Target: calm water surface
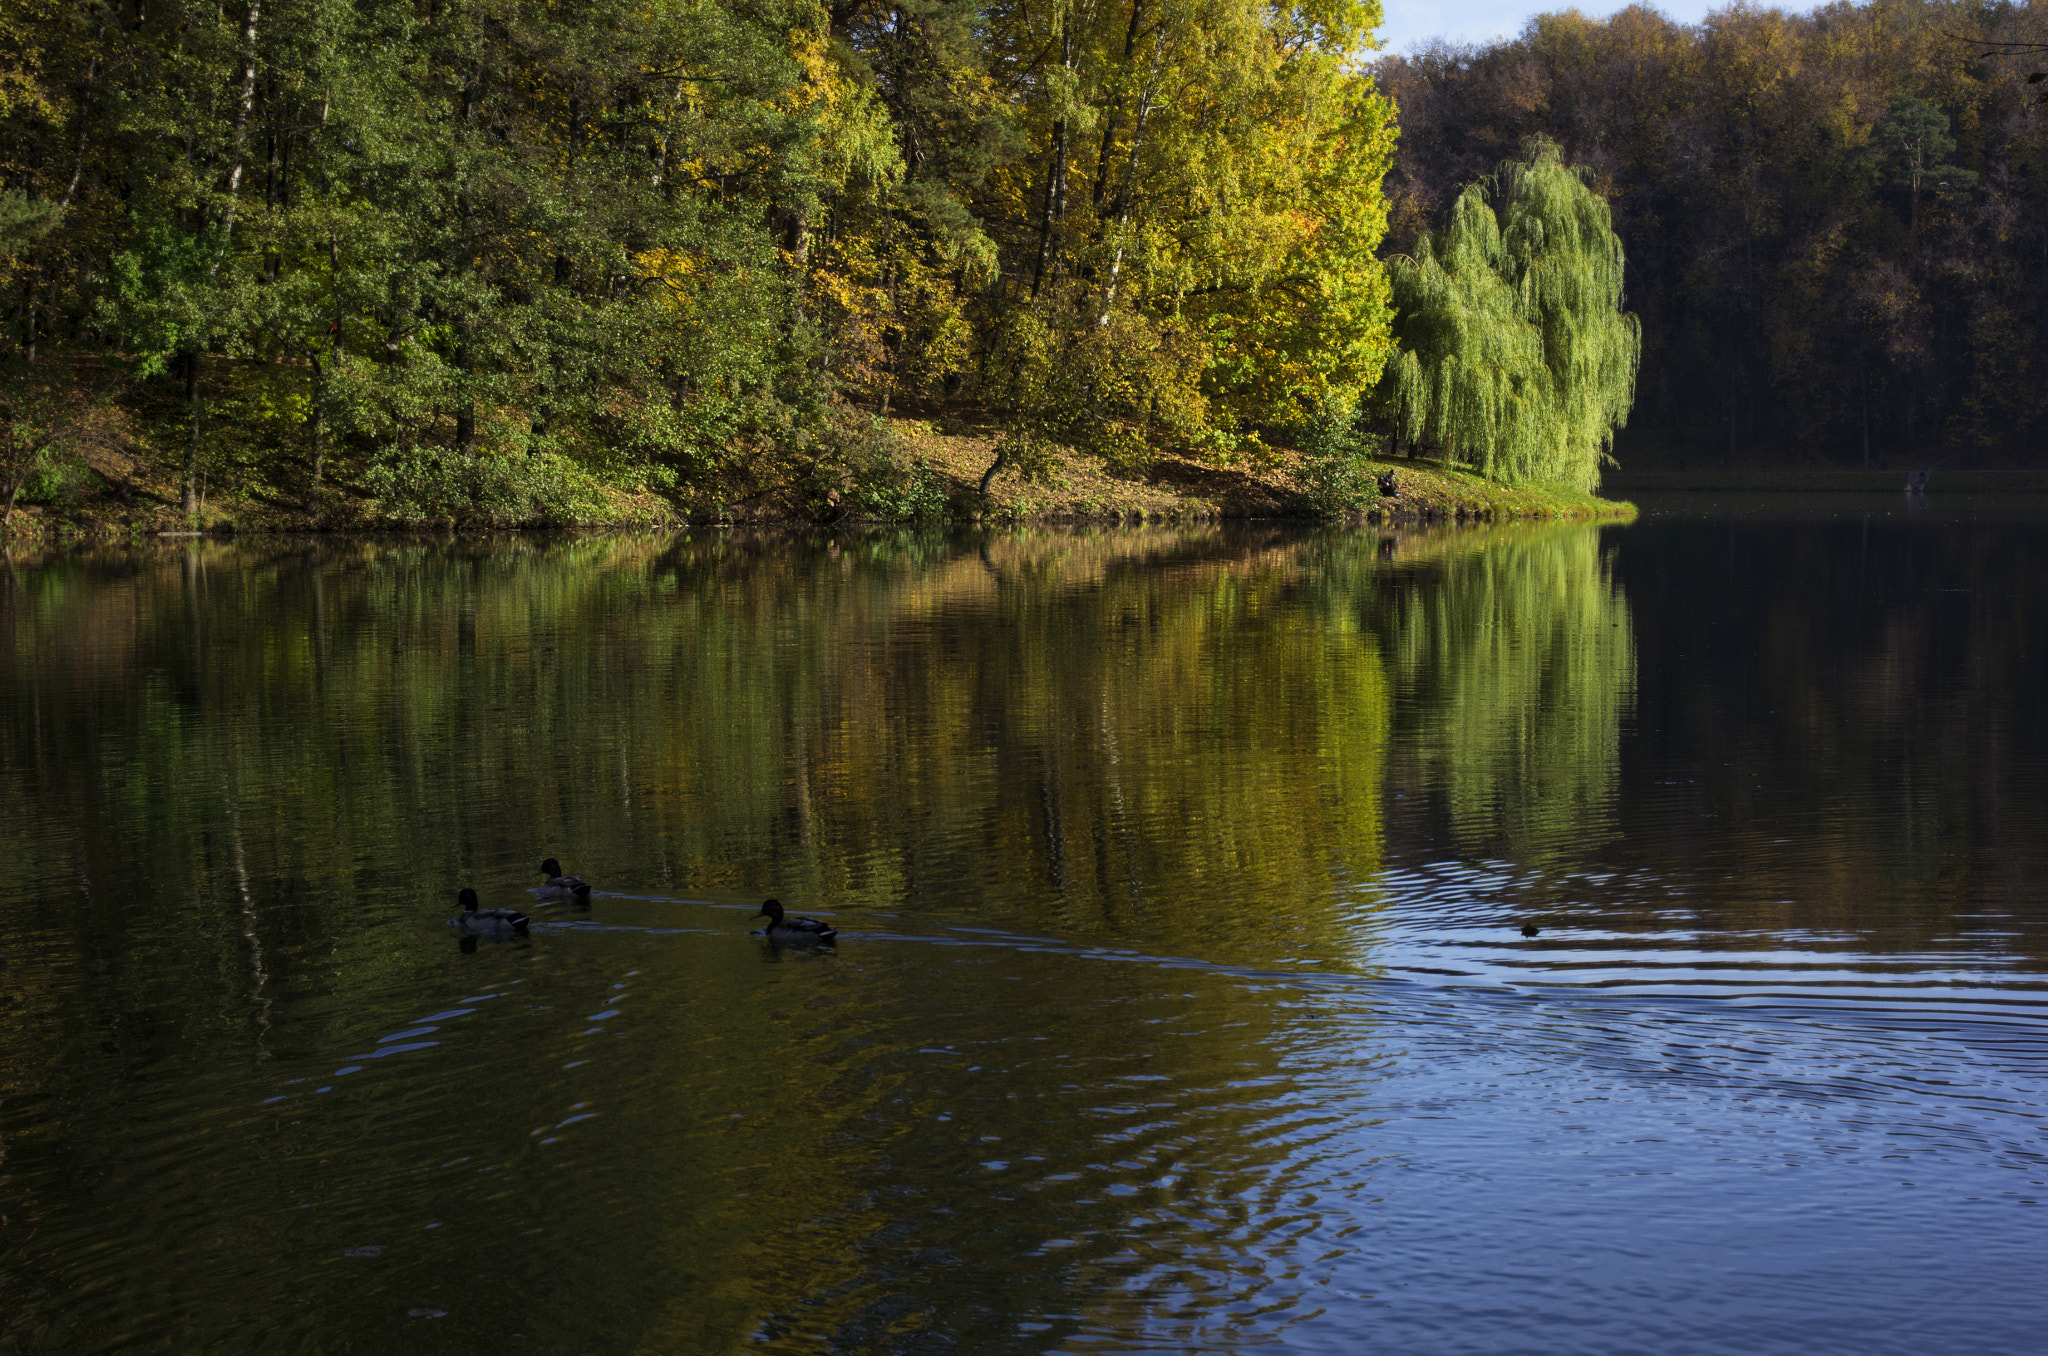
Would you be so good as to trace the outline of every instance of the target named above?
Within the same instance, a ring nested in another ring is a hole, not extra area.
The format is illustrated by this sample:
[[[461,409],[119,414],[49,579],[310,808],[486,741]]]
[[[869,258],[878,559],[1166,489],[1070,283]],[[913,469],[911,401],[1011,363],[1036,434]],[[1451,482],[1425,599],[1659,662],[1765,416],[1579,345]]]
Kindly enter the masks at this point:
[[[1275,529],[168,547],[13,558],[0,580],[0,1352],[1358,1352],[2017,1352],[2040,1340],[2048,1246],[2048,512],[1992,503],[1682,498],[1650,503],[1636,525],[1400,535]],[[466,945],[444,925],[459,884],[542,913],[529,939]],[[748,932],[767,893],[842,929],[829,952],[780,951]],[[541,908],[528,891],[546,854],[598,884],[589,912]]]

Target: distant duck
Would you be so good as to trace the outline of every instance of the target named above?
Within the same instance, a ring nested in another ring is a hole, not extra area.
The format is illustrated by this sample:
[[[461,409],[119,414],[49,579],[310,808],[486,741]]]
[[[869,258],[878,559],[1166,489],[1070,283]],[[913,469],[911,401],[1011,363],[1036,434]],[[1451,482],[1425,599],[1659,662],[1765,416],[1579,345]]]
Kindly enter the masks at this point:
[[[1533,923],[1525,923],[1520,930],[1522,935],[1526,938],[1533,938],[1539,935],[1541,928]]]
[[[545,898],[570,901],[578,906],[588,907],[591,885],[577,877],[562,874],[559,862],[551,856],[541,864],[539,870],[548,880],[535,892]]]
[[[771,898],[766,900],[756,916],[766,915],[770,920],[764,935],[775,941],[802,944],[834,941],[837,934],[836,929],[821,921],[806,917],[786,916],[783,907],[778,900]]]
[[[451,919],[449,925],[466,931],[491,934],[518,933],[527,934],[530,921],[529,916],[516,910],[507,908],[481,909],[475,889],[465,886],[460,892],[459,899],[463,911],[458,917]]]

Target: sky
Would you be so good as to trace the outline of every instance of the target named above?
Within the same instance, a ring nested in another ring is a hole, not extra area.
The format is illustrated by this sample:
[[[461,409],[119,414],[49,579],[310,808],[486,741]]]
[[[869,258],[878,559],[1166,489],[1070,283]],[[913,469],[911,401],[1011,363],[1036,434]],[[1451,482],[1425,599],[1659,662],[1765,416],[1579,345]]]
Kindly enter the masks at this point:
[[[1575,8],[1590,16],[1605,16],[1627,7],[1628,0],[1560,0],[1556,3],[1533,3],[1529,0],[1445,0],[1441,4],[1428,0],[1382,0],[1386,21],[1380,33],[1388,52],[1405,55],[1415,46],[1437,37],[1477,43],[1518,33],[1532,15]],[[1677,22],[1697,23],[1711,7],[1707,0],[1651,0],[1652,6]],[[1725,7],[1727,0],[1720,0],[1714,7]]]

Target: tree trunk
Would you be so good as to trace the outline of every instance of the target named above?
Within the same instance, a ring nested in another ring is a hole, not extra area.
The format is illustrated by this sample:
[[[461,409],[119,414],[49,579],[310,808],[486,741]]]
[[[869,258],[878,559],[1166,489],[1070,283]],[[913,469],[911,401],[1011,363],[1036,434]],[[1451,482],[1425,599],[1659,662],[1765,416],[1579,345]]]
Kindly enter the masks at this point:
[[[987,499],[992,481],[1005,465],[1007,458],[1007,447],[999,445],[995,459],[981,477],[979,489],[980,496],[984,501]]]
[[[182,511],[189,517],[196,517],[199,511],[198,483],[201,431],[200,375],[201,357],[197,350],[186,354],[186,394],[189,422],[189,436],[182,491]]]
[[[1130,219],[1133,196],[1152,101],[1157,89],[1158,78],[1163,62],[1155,57],[1154,66],[1140,99],[1124,183],[1118,195],[1116,221],[1118,239],[1109,270],[1098,325],[1106,325],[1113,310],[1125,249],[1123,233]]]
[[[1119,130],[1123,105],[1123,91],[1120,89],[1105,119],[1097,163],[1095,182],[1092,188],[1091,202],[1098,215],[1103,204],[1109,180],[1110,160],[1114,147],[1115,136]],[[1127,70],[1134,55],[1143,13],[1143,0],[1133,0],[1132,8],[1123,53],[1123,63]]]
[[[310,519],[317,521],[321,513],[324,470],[324,410],[325,370],[316,346],[310,352],[313,380],[308,418],[311,447],[311,475],[306,507]],[[337,233],[330,229],[330,288],[334,301],[335,311],[327,336],[329,358],[335,359],[344,340],[340,292],[340,270]]]
[[[793,209],[785,214],[784,237],[785,249],[790,261],[794,281],[792,313],[792,325],[800,323],[806,318],[806,307],[809,224],[806,216]]]
[[[1052,242],[1054,226],[1064,215],[1068,123],[1062,116],[1053,125],[1046,188],[1039,227],[1039,240],[1031,293],[1033,301],[1038,298],[1052,261]],[[1063,17],[1061,42],[1062,66],[1071,70],[1072,58],[1071,28]]]
[[[471,451],[475,438],[475,402],[473,393],[467,389],[471,366],[468,340],[466,333],[459,343],[455,357],[455,366],[463,375],[465,389],[462,396],[462,402],[457,411],[455,435],[458,447],[465,453]]]
[[[79,101],[79,126],[73,171],[59,205],[60,211],[67,210],[79,186],[86,158],[90,102],[95,87],[97,72],[97,56],[88,61],[84,89]]]
[[[279,201],[281,163],[279,140],[274,130],[266,137],[266,168],[264,192],[266,209],[274,211]],[[265,252],[264,265],[264,274],[266,281],[274,284],[279,276],[281,265],[280,255],[274,250]]]
[[[305,508],[309,519],[317,521],[320,513],[324,459],[322,408],[321,398],[324,387],[324,375],[319,357],[317,353],[312,355],[313,389],[307,417],[310,445],[310,476]]]
[[[1065,180],[1066,124],[1063,119],[1055,122],[1046,189],[1039,227],[1039,240],[1031,293],[1034,300],[1038,298],[1051,261],[1053,231],[1056,220],[1063,216]]]
[[[246,130],[253,111],[256,81],[257,53],[256,42],[261,0],[252,0],[247,9],[243,29],[244,61],[241,75],[239,99],[233,137],[234,161],[227,179],[226,200],[222,213],[223,253],[226,247],[226,237],[233,227],[237,197],[245,170],[245,156]]]

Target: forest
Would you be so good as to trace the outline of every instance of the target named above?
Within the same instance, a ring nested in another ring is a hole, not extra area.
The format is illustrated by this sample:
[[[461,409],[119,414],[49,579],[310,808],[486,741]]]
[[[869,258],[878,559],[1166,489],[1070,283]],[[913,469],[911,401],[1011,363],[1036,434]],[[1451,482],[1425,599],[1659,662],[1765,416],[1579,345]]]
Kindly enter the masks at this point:
[[[2039,465],[2048,445],[2048,109],[2040,102],[2048,15],[2020,5],[1878,0],[1825,5],[1801,15],[1740,3],[1687,27],[1640,6],[1597,21],[1569,12],[1538,17],[1514,40],[1478,48],[1441,45],[1371,67],[1399,111],[1401,149],[1387,187],[1392,212],[1386,252],[1402,254],[1454,204],[1460,191],[1536,132],[1555,138],[1571,162],[1590,167],[1627,254],[1626,307],[1641,320],[1642,348],[1634,408],[1615,452],[1625,464]]]
[[[1381,184],[1393,146],[1392,109],[1356,64],[1379,10],[1358,0],[1141,0],[1035,6],[974,0],[597,0],[567,6],[528,0],[13,0],[4,39],[6,319],[15,474],[62,420],[76,446],[139,445],[193,516],[213,486],[244,485],[322,520],[603,518],[623,495],[654,496],[711,518],[763,501],[805,517],[886,486],[903,469],[874,415],[955,405],[986,414],[1005,464],[1028,472],[1058,445],[1129,471],[1164,447],[1224,458],[1257,449],[1258,432],[1371,384],[1388,347]]]
[[[1338,506],[1360,502],[1347,468],[1372,453],[1442,456],[1502,481],[1593,487],[1612,458],[1790,460],[2029,455],[2042,443],[2048,274],[2042,119],[2020,45],[2043,38],[2037,13],[2005,4],[1839,3],[1800,17],[1739,5],[1690,28],[1638,7],[1606,20],[1545,14],[1509,43],[1376,56],[1374,0],[899,0],[86,0],[6,0],[0,22],[0,496],[55,505],[85,493],[156,503],[203,527],[231,500],[319,524],[599,521],[635,516],[905,517],[919,472],[887,420],[905,414],[986,431],[990,475],[1042,475],[1054,450],[1138,478],[1168,456],[1209,466],[1272,465],[1298,451]]]

